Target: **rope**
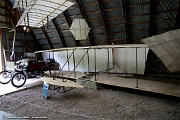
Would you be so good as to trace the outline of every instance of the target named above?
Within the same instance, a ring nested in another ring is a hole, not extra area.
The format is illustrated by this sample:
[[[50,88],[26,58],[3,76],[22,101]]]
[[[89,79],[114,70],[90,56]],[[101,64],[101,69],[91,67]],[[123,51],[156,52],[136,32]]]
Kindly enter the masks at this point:
[[[16,30],[14,28],[14,36],[13,41],[12,54],[10,56],[10,60],[13,60],[14,50],[15,41],[16,37]]]

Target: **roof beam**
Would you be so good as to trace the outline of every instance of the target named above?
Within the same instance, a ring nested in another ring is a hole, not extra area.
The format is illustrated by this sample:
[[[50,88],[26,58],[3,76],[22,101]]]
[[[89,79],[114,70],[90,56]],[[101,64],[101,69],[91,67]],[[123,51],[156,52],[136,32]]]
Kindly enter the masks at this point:
[[[123,10],[124,19],[125,23],[124,22],[125,26],[126,36],[127,43],[131,43],[130,42],[128,39],[128,30],[129,32],[128,27],[128,22],[127,13],[126,15],[127,9],[125,4],[125,0],[122,0]]]
[[[50,48],[50,49],[54,49],[53,45],[48,35],[48,34],[45,29],[44,27],[45,26],[41,27],[41,29],[43,32],[49,44]]]
[[[177,10],[176,21],[176,26],[178,30],[180,27],[180,21],[179,23],[180,19],[180,0],[179,3]]]
[[[98,2],[100,9],[103,20],[105,27],[104,25],[105,28],[106,36],[108,44],[110,44],[108,30],[108,26],[105,19],[106,18],[104,12],[103,8],[103,4],[102,4],[101,0],[98,0]]]
[[[63,47],[67,47],[64,37],[58,24],[56,20],[56,18],[52,19],[52,21],[58,33],[60,39],[62,43]]]
[[[65,11],[64,10],[63,14],[69,26],[70,27],[72,23],[72,22],[69,16],[68,17],[68,13]],[[79,41],[77,39],[76,41],[74,37],[73,36],[74,40],[76,46],[80,46],[79,43]]]
[[[39,48],[40,51],[42,48],[34,32],[32,31],[29,32],[33,34],[31,35],[35,38]]]
[[[84,6],[81,4],[80,0],[76,0],[77,3],[82,16],[83,16],[84,19],[85,19],[86,21],[89,21],[87,20],[86,13],[84,11],[82,6]],[[90,44],[91,44],[91,46],[94,46],[94,41],[93,41],[93,37],[91,31],[90,30],[88,35],[89,36]],[[87,23],[88,24],[88,23]],[[89,26],[89,25],[88,26]]]
[[[149,29],[150,33],[149,31],[149,36],[152,36],[157,34],[157,32],[156,31],[152,31],[152,30],[157,28],[157,23],[151,21],[154,21],[156,18],[156,14],[154,14],[158,6],[157,7],[157,3],[154,2],[157,0],[150,0],[150,25]]]

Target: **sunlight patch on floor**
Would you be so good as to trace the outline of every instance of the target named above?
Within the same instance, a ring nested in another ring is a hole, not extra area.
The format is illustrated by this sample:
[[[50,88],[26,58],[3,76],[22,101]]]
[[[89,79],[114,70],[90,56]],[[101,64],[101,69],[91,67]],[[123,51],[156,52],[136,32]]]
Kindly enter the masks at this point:
[[[30,78],[32,79],[27,79],[25,85],[23,87],[17,88],[12,85],[10,81],[8,84],[0,84],[0,96],[3,95],[18,91],[24,89],[38,85],[42,84],[43,82],[42,83],[41,78]]]

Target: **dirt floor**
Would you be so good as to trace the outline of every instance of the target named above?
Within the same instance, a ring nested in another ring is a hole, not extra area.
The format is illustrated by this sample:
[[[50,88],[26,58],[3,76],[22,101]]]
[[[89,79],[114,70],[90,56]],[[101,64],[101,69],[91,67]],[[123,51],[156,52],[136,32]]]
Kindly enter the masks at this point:
[[[59,93],[56,91],[49,91],[50,98],[46,100],[42,95],[42,85],[7,95],[1,96],[0,99],[0,110],[23,117],[24,115],[30,119],[38,119],[34,117],[41,117],[45,119],[52,120],[112,120],[125,120],[129,119],[142,120],[180,120],[180,98],[176,98],[162,95],[134,90],[118,88],[111,88],[106,86],[98,90],[88,89],[74,89],[68,92],[64,93]]]

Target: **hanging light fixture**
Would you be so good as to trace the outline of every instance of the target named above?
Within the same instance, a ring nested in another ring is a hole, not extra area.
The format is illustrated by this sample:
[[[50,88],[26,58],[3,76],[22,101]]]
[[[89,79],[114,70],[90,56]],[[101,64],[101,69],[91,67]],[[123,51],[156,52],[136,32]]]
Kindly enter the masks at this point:
[[[26,30],[26,26],[25,27],[24,25],[23,30]]]

